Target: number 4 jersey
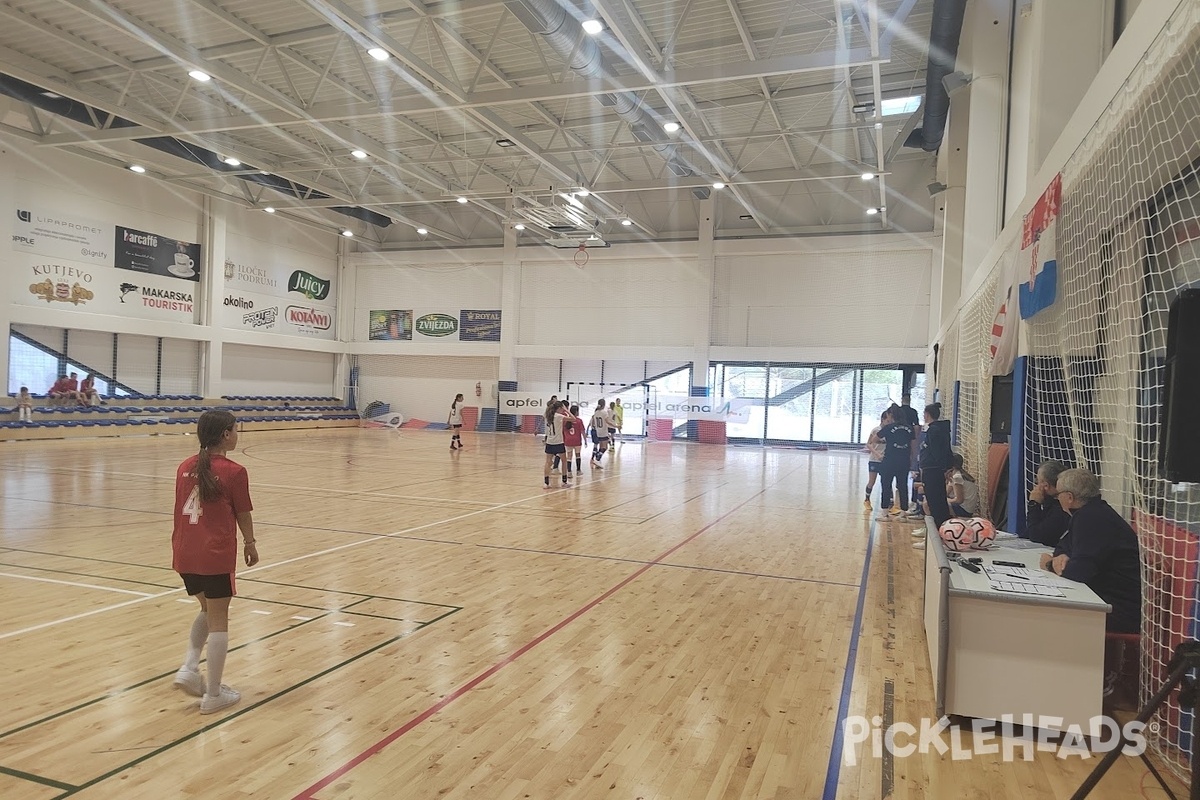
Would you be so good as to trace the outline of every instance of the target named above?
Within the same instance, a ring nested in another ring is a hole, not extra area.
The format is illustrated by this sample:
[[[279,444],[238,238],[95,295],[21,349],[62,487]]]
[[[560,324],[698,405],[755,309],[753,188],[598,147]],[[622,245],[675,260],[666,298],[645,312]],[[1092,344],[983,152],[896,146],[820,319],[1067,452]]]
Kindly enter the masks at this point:
[[[199,455],[195,455],[182,462],[177,471],[173,537],[173,567],[177,572],[204,575],[233,574],[236,570],[238,551],[236,515],[252,511],[246,468],[222,456],[213,454],[211,458],[211,467],[222,493],[214,502],[201,502],[195,472]]]

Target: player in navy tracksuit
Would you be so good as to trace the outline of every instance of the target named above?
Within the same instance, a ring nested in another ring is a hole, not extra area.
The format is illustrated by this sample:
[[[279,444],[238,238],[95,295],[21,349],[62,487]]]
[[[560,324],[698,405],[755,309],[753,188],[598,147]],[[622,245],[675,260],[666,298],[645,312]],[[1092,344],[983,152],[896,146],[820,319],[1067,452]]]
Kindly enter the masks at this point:
[[[911,447],[914,432],[911,426],[896,419],[896,415],[890,410],[884,414],[886,422],[877,434],[885,441],[885,450],[879,473],[882,483],[880,513],[877,518],[883,520],[889,519],[888,510],[892,504],[894,482],[896,484],[901,508],[906,508],[908,503],[908,476]]]
[[[953,466],[952,456],[950,422],[941,418],[941,404],[933,403],[926,406],[924,413],[926,425],[924,439],[921,445],[919,463],[927,504],[936,526],[940,526],[952,516],[949,506],[945,484],[945,472]]]

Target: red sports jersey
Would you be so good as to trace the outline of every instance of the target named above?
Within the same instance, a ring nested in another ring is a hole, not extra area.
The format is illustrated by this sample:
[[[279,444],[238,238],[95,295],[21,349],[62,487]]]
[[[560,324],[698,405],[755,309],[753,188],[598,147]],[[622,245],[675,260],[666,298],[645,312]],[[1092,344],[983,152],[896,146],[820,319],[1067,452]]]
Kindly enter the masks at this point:
[[[236,514],[252,511],[247,472],[244,467],[220,455],[211,455],[211,466],[223,494],[210,503],[201,503],[195,471],[198,455],[193,455],[182,463],[177,471],[173,540],[173,567],[177,572],[204,575],[233,574],[236,570],[238,552]]]
[[[563,437],[563,443],[568,447],[581,447],[583,443],[584,430],[584,423],[580,420],[574,419],[564,424]]]
[[[63,376],[57,380],[51,390],[57,392],[72,391],[76,391],[78,387],[77,381],[72,379],[68,376]]]

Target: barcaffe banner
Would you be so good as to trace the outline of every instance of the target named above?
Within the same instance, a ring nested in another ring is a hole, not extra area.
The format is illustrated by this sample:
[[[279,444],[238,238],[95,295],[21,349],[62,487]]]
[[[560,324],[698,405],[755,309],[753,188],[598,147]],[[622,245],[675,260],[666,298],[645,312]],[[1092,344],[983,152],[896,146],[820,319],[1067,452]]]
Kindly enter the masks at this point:
[[[201,245],[180,241],[156,234],[118,226],[115,230],[115,267],[136,272],[175,278],[196,282],[200,281],[201,255]]]

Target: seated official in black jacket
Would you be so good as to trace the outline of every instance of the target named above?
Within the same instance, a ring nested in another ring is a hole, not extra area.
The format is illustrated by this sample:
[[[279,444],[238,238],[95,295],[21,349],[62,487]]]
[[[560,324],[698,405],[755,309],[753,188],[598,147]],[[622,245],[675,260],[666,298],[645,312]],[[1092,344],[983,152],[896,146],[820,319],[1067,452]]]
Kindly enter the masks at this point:
[[[1105,623],[1109,632],[1140,633],[1141,605],[1139,548],[1135,532],[1119,513],[1100,497],[1099,480],[1087,470],[1071,469],[1061,473],[1057,480],[1058,499],[1064,510],[1071,514],[1069,528],[1052,555],[1044,554],[1040,565],[1068,579],[1086,584],[1103,600],[1113,607]]]
[[[1050,547],[1055,547],[1059,542],[1066,531],[1071,517],[1062,507],[1057,499],[1057,480],[1060,474],[1066,470],[1066,466],[1056,461],[1046,461],[1039,467],[1036,483],[1029,493],[1026,529],[1020,536]]]

